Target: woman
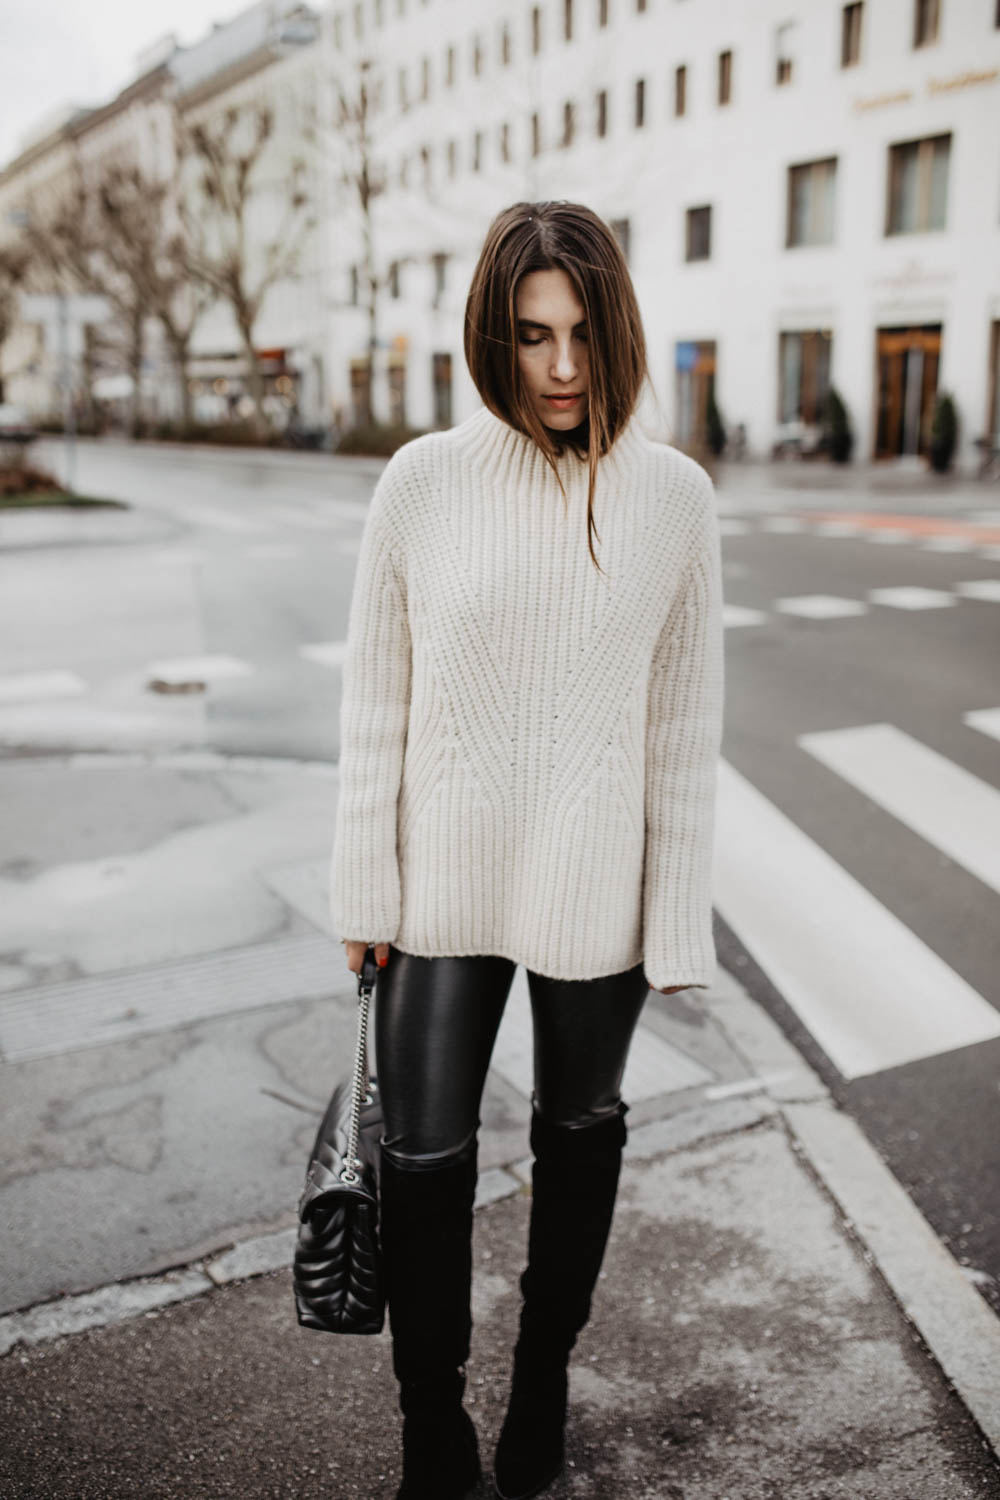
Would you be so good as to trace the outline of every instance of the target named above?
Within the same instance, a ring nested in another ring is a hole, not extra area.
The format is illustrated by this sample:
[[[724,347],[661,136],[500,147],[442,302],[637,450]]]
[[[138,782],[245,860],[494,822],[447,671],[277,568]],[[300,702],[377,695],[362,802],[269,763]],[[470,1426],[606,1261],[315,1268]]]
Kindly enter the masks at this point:
[[[403,1481],[396,1500],[465,1496],[481,1472],[475,1428],[462,1404],[470,1342],[471,1239],[480,1103],[491,1053],[516,964],[527,968],[536,1052],[530,1140],[534,1158],[529,1238],[511,1394],[495,1457],[494,1488],[506,1500],[539,1494],[563,1467],[568,1356],[587,1318],[611,1223],[626,1132],[620,1088],[630,1042],[650,985],[666,994],[713,981],[710,874],[723,689],[720,545],[711,479],[690,457],[645,438],[633,416],[647,372],[642,324],[625,260],[609,227],[581,204],[514,204],[491,224],[468,294],[464,352],[484,406],[462,424],[406,443],[383,470],[366,520],[350,613],[341,716],[340,791],[332,870],[332,916],[355,974],[371,944],[381,967],[376,991],[375,1050],[383,1107],[381,1238],[403,1429]]]

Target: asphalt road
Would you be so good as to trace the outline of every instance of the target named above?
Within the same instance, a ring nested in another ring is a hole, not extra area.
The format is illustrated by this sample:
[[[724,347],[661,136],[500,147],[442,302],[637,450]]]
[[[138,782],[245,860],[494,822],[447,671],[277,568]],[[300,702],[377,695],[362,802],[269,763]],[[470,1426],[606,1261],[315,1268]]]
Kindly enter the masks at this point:
[[[1000,833],[1000,497],[971,483],[866,483],[864,476],[748,468],[718,476],[727,608],[727,709],[717,844],[719,956],[767,1006],[860,1123],[992,1306],[1000,1308],[1000,936],[996,919]],[[358,540],[377,465],[321,456],[82,444],[77,487],[133,503],[132,530],[68,547],[42,524],[0,561],[0,745],[15,754],[48,749],[197,746],[238,754],[329,760],[336,758],[339,667]],[[172,670],[171,692],[153,692],[151,682]]]

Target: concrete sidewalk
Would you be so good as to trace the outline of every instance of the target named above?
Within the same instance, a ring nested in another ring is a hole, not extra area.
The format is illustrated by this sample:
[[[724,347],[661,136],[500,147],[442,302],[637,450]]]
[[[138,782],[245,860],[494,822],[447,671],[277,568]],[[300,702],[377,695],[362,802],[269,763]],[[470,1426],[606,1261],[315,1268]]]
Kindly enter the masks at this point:
[[[0,878],[0,1023],[5,1113],[0,1211],[8,1228],[0,1313],[0,1383],[4,1429],[0,1492],[21,1497],[392,1497],[399,1477],[399,1437],[387,1336],[346,1340],[298,1328],[291,1291],[294,1209],[317,1116],[351,1049],[357,990],[326,930],[325,876],[336,791],[334,768],[200,755],[31,757],[0,762],[0,813],[6,864]],[[593,1316],[573,1358],[567,1473],[550,1495],[715,1500],[955,1500],[1000,1494],[1000,1324],[852,1121],[741,985],[722,968],[713,991],[649,997],[626,1079],[630,1132],[619,1207]],[[522,970],[518,971],[484,1099],[470,1398],[487,1468],[503,1412],[527,1223],[528,1026]]]

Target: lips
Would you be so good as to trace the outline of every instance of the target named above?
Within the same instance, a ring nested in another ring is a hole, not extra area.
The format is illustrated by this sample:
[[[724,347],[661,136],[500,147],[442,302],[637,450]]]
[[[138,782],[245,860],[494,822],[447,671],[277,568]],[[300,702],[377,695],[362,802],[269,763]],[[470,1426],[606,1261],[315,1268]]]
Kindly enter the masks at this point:
[[[572,393],[567,395],[546,394],[543,398],[557,406],[571,405],[582,398],[582,393]]]

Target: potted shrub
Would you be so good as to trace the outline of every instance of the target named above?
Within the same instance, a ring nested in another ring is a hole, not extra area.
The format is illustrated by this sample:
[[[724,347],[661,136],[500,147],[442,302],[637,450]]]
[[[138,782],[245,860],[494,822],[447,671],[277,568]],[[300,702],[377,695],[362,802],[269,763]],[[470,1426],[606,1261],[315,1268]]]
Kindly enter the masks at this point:
[[[929,457],[931,466],[936,472],[943,473],[950,467],[958,439],[958,419],[954,401],[950,394],[940,393],[936,399],[931,425],[929,449]]]
[[[846,463],[850,458],[853,446],[854,435],[850,425],[847,410],[837,390],[831,386],[827,394],[824,411],[822,446],[829,454],[833,462]]]

